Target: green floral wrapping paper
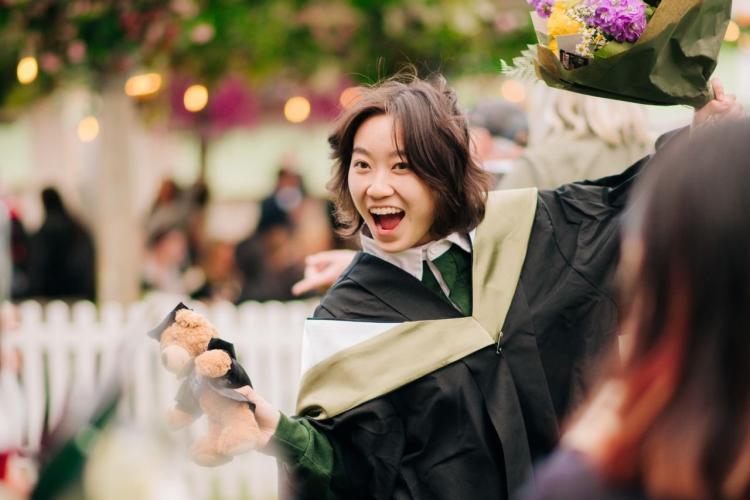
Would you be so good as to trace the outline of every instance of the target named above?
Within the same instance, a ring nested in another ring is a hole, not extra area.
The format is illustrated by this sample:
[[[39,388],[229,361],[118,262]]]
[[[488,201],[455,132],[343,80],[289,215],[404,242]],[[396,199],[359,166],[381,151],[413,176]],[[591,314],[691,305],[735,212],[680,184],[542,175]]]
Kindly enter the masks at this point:
[[[713,98],[708,81],[716,66],[719,52],[731,12],[731,0],[662,0],[639,40],[626,51],[606,58],[594,58],[585,66],[569,70],[565,69],[558,58],[546,46],[538,45],[535,66],[537,76],[552,87],[594,96],[646,104],[663,105],[684,104],[699,108]]]

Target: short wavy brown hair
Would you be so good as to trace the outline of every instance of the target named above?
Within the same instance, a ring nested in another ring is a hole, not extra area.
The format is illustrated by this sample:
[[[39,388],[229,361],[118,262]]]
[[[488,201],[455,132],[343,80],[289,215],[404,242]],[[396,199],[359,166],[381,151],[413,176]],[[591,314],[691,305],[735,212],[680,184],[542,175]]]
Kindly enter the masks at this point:
[[[346,236],[354,235],[363,226],[363,220],[354,205],[348,185],[348,175],[351,161],[354,137],[360,125],[370,117],[383,114],[393,117],[403,135],[403,143],[397,148],[405,153],[405,159],[413,170],[428,186],[434,197],[436,212],[431,232],[437,239],[455,232],[468,232],[475,228],[484,218],[487,195],[492,179],[471,155],[468,120],[458,107],[456,93],[447,86],[445,79],[439,76],[424,81],[413,75],[395,77],[371,87],[362,88],[359,99],[341,114],[329,139],[334,163],[332,177],[327,186],[334,196],[339,233]]]

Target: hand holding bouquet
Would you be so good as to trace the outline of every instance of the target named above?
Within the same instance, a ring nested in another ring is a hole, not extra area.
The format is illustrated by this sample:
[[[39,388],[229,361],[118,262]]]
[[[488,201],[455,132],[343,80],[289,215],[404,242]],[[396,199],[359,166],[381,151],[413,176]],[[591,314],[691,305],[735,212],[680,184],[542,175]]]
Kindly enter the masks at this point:
[[[688,104],[698,108],[711,99],[709,79],[716,65],[717,57],[731,10],[731,0],[528,0],[533,9],[532,18],[540,44],[529,54],[537,75],[550,86],[596,96],[649,104]],[[513,62],[523,64],[523,58]]]

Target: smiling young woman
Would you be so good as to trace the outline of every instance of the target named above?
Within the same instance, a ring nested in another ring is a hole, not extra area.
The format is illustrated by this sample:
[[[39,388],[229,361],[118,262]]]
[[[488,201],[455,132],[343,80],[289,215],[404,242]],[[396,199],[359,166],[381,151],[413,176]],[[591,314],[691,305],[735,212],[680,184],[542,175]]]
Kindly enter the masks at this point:
[[[282,461],[284,491],[300,498],[356,498],[499,499],[512,497],[530,474],[532,462],[552,450],[558,439],[558,422],[582,399],[588,383],[586,373],[599,353],[613,343],[617,310],[607,284],[619,247],[619,223],[629,189],[647,159],[640,161],[620,174],[597,181],[569,184],[553,192],[530,189],[488,193],[489,176],[472,160],[468,124],[445,80],[392,79],[369,89],[340,117],[330,138],[335,164],[330,188],[337,202],[337,216],[347,234],[360,233],[362,247],[305,324],[301,382],[295,418],[283,416],[248,387],[242,391],[254,403],[266,450]]]
[[[439,91],[428,81],[415,80],[408,84],[392,80],[378,87],[378,92],[365,92],[354,108],[341,117],[329,139],[336,167],[327,188],[335,195],[338,221],[343,225],[341,232],[346,235],[356,234],[365,222],[361,209],[351,191],[352,167],[358,168],[354,160],[363,160],[368,166],[371,159],[362,157],[362,149],[388,156],[387,161],[398,170],[405,170],[409,177],[419,181],[427,191],[432,202],[433,222],[430,228],[433,239],[438,239],[457,231],[468,232],[477,226],[484,216],[488,190],[494,181],[490,175],[483,170],[470,153],[467,119],[458,106],[456,94],[441,81]]]
[[[405,153],[397,146],[403,143],[402,134],[397,133],[393,116],[379,114],[369,118],[361,124],[354,137],[351,161],[348,171],[348,187],[354,207],[378,245],[385,251],[394,253],[427,243],[437,238],[432,233],[435,216],[435,202],[429,186],[415,172],[405,160]]]

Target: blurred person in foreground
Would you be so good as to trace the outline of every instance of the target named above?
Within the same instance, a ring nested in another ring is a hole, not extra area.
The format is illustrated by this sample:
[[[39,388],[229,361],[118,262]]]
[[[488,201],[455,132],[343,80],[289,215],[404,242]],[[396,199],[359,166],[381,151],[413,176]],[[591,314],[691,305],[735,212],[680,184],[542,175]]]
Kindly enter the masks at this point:
[[[54,188],[49,187],[42,190],[41,197],[45,213],[45,218],[40,228],[31,238],[29,245],[29,256],[28,267],[30,287],[29,296],[50,299],[83,300],[95,300],[95,253],[93,240],[87,228],[67,210],[59,192]]]
[[[530,489],[527,499],[643,499],[647,498],[728,499],[750,498],[750,334],[750,223],[750,169],[750,121],[746,120],[698,132],[659,151],[637,192],[626,223],[619,274],[623,306],[621,333],[633,336],[622,367],[606,377],[564,435],[561,448],[543,465]]]
[[[636,104],[588,96],[550,88],[539,84],[535,90],[531,115],[528,147],[511,164],[511,169],[499,181],[496,189],[511,189],[531,187],[542,189],[553,189],[569,182],[600,178],[619,173],[625,165],[630,165],[650,152],[653,142],[647,132],[647,119],[644,107]]]

